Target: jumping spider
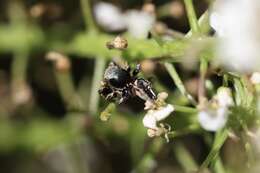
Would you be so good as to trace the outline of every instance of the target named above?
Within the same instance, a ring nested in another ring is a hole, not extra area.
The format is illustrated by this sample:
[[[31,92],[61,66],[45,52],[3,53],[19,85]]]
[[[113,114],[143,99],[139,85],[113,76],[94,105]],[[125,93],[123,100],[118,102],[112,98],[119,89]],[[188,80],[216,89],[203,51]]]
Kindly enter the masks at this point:
[[[118,101],[119,104],[125,101],[131,97],[137,96],[146,101],[148,100],[152,102],[156,100],[156,95],[152,89],[151,84],[149,81],[142,78],[138,78],[137,75],[140,71],[140,64],[136,65],[135,69],[132,71],[130,67],[130,66],[125,67],[125,68],[120,66],[114,62],[111,62],[105,71],[103,80],[101,83],[101,87],[99,90],[99,94],[105,98],[107,100],[114,101]]]

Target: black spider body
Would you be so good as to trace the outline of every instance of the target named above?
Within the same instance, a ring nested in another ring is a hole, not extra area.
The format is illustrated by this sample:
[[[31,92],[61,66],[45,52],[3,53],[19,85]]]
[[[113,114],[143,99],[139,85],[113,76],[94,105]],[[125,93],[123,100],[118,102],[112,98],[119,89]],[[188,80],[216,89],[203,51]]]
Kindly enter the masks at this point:
[[[125,85],[131,81],[131,77],[128,71],[119,67],[120,66],[114,65],[109,65],[111,66],[107,68],[104,75],[104,80],[108,82],[109,83],[111,87],[119,88],[123,88]]]
[[[129,98],[135,96],[137,96],[144,100],[150,100],[152,101],[156,99],[156,96],[152,89],[151,84],[149,81],[141,78],[137,78],[137,74],[139,73],[140,69],[140,65],[137,65],[135,69],[131,72],[131,70],[129,66],[125,68],[120,67],[120,66],[113,62],[111,62],[108,67],[105,71],[104,76],[104,80],[102,81],[102,85],[100,89],[99,90],[100,95],[104,97],[105,99],[114,101],[118,99],[120,104]]]

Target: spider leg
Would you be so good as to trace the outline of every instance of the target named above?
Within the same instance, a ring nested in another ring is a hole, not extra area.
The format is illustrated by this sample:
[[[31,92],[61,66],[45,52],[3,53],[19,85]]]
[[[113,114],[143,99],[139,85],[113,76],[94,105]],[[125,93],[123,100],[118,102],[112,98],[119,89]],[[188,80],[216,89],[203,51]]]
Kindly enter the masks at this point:
[[[137,75],[141,70],[141,65],[139,64],[138,63],[132,73],[133,76],[137,76]]]
[[[114,99],[118,96],[114,93],[109,93],[111,94],[107,95],[105,99],[110,101],[114,101]]]
[[[151,86],[151,83],[147,80],[140,78],[138,79],[137,79],[135,83],[136,83],[136,85],[141,92],[141,94],[137,95],[142,98],[143,97],[145,96],[152,100],[156,100],[157,98],[157,97],[153,90]]]
[[[98,91],[99,94],[107,100],[111,100],[117,97],[117,95],[115,91],[110,87],[108,86],[106,82],[102,81],[101,85],[102,85],[100,89]]]
[[[131,97],[131,92],[130,88],[125,88],[122,90],[122,94],[121,97],[119,101],[119,105],[120,104],[127,100]]]

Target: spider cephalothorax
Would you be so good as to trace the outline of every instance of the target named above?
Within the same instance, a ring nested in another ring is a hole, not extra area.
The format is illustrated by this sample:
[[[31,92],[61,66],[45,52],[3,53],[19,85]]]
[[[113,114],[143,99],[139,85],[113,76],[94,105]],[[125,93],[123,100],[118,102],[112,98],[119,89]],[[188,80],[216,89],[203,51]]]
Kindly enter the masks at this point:
[[[135,96],[137,96],[146,101],[148,100],[153,101],[156,99],[156,96],[153,90],[152,91],[151,83],[147,80],[140,78],[137,77],[137,75],[140,71],[140,65],[139,63],[133,71],[132,72],[130,67],[129,66],[125,67],[121,67],[117,64],[115,62],[111,62],[105,71],[103,80],[101,83],[101,87],[99,90],[100,95],[104,97],[105,99],[114,101],[118,99],[120,104],[129,98]]]

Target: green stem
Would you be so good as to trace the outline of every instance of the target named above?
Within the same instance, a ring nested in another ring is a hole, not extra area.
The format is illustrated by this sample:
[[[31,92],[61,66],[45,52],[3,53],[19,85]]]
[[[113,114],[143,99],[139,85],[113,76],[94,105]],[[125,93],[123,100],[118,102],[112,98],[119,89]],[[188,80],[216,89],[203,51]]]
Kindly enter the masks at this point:
[[[10,19],[12,25],[22,25],[26,24],[26,11],[23,3],[21,2],[23,1],[9,1],[8,8],[8,15]]]
[[[55,70],[55,72],[57,83],[58,88],[62,98],[66,105],[68,110],[80,110],[80,111],[84,110],[83,105],[83,101],[82,103],[81,99],[77,93],[75,88],[74,85],[70,70],[65,71],[61,71]]]
[[[200,32],[200,31],[197,18],[195,12],[192,0],[184,0],[185,7],[187,12],[189,23],[193,34],[199,34]]]
[[[97,111],[98,108],[99,98],[98,90],[100,86],[100,81],[102,80],[106,62],[103,58],[98,57],[95,61],[94,73],[92,81],[92,84],[90,97],[89,106],[89,110],[92,115],[95,115]]]
[[[223,84],[221,84],[225,87],[228,87],[228,82],[229,78],[227,74],[224,74],[223,77]]]
[[[199,111],[195,108],[185,106],[173,105],[175,110],[174,111],[176,112],[189,113],[195,114]]]
[[[14,81],[14,87],[17,83],[15,82],[25,82],[26,80],[26,75],[27,69],[29,58],[29,56],[27,52],[25,51],[21,52],[16,52],[14,55],[14,56],[11,67],[12,73],[11,71],[12,79],[13,83]]]
[[[27,52],[27,51],[19,51],[15,52],[12,62],[11,69],[11,86],[12,98],[12,102],[14,105],[15,106],[21,104],[22,104],[28,101],[27,99],[29,92],[25,92],[27,91],[26,88],[30,89],[29,88],[26,80],[27,76],[27,69],[29,60],[29,56]],[[22,98],[20,97],[19,97],[21,92],[26,93],[26,96]],[[5,111],[5,109],[1,109],[4,111]]]
[[[198,124],[192,124],[190,125],[184,129],[177,130],[169,132],[169,138],[174,138],[186,135],[193,133],[197,133],[200,132],[200,128]]]
[[[85,23],[87,26],[89,31],[97,31],[97,27],[96,27],[92,13],[91,7],[90,0],[80,0],[81,4],[82,11]]]
[[[166,68],[166,69],[172,78],[175,83],[177,87],[180,91],[193,105],[197,105],[197,104],[194,98],[186,91],[185,87],[178,74],[174,66],[171,64],[167,62],[165,62],[164,64]]]
[[[59,72],[61,71],[55,71],[56,75],[57,82],[60,93],[63,99],[67,104],[71,102],[72,98],[75,93],[75,89],[73,83],[72,76],[71,76],[69,71]]]
[[[180,143],[176,143],[173,148],[176,158],[179,163],[185,171],[185,172],[189,173],[187,172],[194,172],[198,170],[198,166],[197,164],[190,153],[189,152],[185,147],[184,145]]]
[[[217,163],[215,163],[213,168],[216,173],[225,173],[226,172],[224,166],[220,157],[218,155],[216,162]]]
[[[201,58],[200,61],[200,78],[199,82],[198,93],[199,103],[202,103],[206,96],[205,95],[205,80],[208,67],[208,63],[206,59],[205,58]]]
[[[200,30],[200,34],[208,34],[210,30],[209,17],[209,12],[207,11],[205,11],[201,16],[198,21],[198,23]],[[186,37],[190,37],[192,34],[192,30],[191,30],[184,36]]]
[[[242,106],[240,105],[245,105],[246,99],[244,98],[246,98],[243,86],[240,79],[235,78],[233,79],[234,83],[234,87],[236,92],[235,93],[235,100],[236,104]]]
[[[215,134],[215,137],[212,148],[210,152],[200,167],[198,172],[203,172],[203,170],[207,168],[211,162],[212,161],[217,157],[221,148],[226,140],[228,136],[228,131],[229,130],[225,129],[221,131],[220,131]]]
[[[150,172],[151,172],[152,168],[153,170],[153,166],[152,162],[153,163],[155,159],[153,154],[148,152],[148,153],[145,154],[139,162],[133,172],[139,173]]]

